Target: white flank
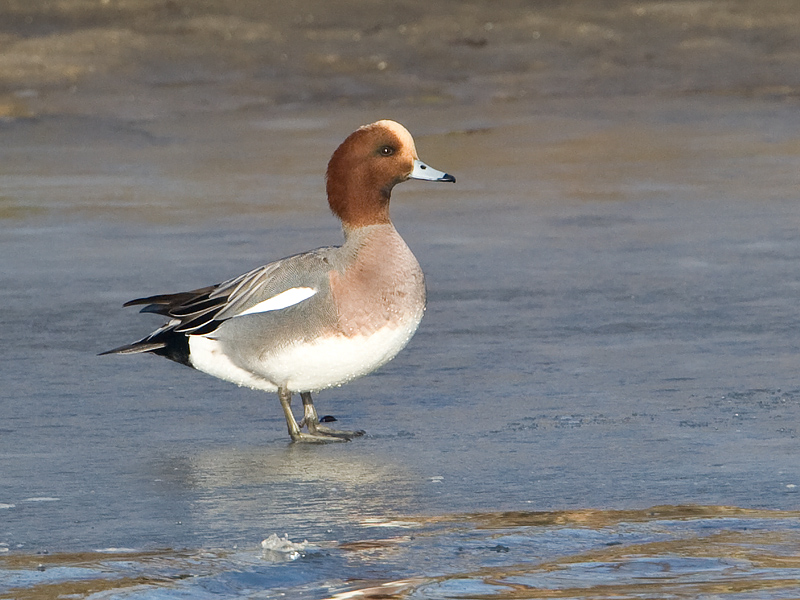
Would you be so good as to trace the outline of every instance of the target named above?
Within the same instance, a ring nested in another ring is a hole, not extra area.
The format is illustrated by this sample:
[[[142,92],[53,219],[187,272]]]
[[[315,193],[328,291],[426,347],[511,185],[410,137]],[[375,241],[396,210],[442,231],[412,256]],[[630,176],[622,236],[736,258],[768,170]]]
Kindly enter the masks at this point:
[[[299,303],[306,299],[310,298],[318,292],[316,289],[307,287],[297,287],[288,289],[249,308],[235,316],[241,316],[277,310],[285,308]]]
[[[193,367],[201,371],[221,379],[238,385],[275,393],[279,387],[270,381],[257,376],[233,363],[225,353],[220,342],[203,336],[189,335],[190,361]]]
[[[342,384],[373,371],[393,358],[408,342],[413,335],[421,319],[421,313],[396,328],[385,327],[371,335],[348,337],[341,335],[318,339],[312,342],[297,342],[271,352],[266,347],[262,356],[254,356],[247,364],[237,365],[226,354],[222,342],[203,336],[189,335],[190,363],[197,369],[224,380],[243,386],[266,391],[276,391],[279,385],[294,392],[319,390]]]
[[[389,361],[407,345],[417,328],[420,320],[414,320],[396,328],[386,327],[368,336],[320,338],[313,342],[292,344],[272,355],[266,355],[257,367],[259,372],[268,373],[271,380],[280,382],[292,391],[315,391],[343,384],[353,379],[366,375]]]

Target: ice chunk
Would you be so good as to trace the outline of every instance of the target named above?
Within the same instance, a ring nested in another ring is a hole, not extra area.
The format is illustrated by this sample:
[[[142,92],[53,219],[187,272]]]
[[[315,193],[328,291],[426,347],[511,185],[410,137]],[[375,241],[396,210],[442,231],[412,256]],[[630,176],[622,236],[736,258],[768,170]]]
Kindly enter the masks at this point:
[[[261,542],[263,557],[274,561],[291,561],[303,556],[304,552],[309,545],[307,541],[295,543],[290,541],[286,533],[283,538],[274,533]]]

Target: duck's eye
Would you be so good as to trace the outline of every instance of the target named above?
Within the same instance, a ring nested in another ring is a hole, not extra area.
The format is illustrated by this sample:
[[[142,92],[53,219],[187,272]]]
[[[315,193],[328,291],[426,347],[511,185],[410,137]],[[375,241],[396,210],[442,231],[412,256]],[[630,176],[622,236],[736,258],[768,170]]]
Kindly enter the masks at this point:
[[[393,147],[389,146],[382,146],[379,151],[382,156],[390,156],[394,154],[395,150]]]

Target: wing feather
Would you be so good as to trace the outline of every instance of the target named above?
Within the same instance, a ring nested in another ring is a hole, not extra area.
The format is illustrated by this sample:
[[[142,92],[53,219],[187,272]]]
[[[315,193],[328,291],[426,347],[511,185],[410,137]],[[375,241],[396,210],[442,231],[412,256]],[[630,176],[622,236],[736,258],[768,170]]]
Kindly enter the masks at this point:
[[[143,305],[141,312],[151,312],[167,316],[172,319],[168,324],[136,343],[116,350],[120,352],[149,351],[160,346],[161,339],[166,335],[176,333],[187,335],[203,335],[213,332],[225,321],[238,315],[255,305],[290,288],[308,285],[297,278],[301,273],[326,273],[330,268],[328,254],[333,248],[321,248],[314,251],[292,256],[260,267],[219,284],[185,292],[158,295],[127,301],[124,306]]]

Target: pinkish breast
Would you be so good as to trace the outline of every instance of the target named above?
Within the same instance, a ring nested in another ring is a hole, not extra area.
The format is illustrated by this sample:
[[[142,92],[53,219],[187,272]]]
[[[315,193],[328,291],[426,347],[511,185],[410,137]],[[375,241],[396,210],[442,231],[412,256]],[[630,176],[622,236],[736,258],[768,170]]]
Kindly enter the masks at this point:
[[[392,329],[406,326],[411,322],[420,322],[425,306],[425,286],[423,273],[415,257],[392,225],[370,226],[366,235],[353,235],[344,246],[353,243],[353,258],[343,269],[331,271],[330,276],[331,292],[338,315],[339,330],[347,336],[369,335],[387,327]]]

